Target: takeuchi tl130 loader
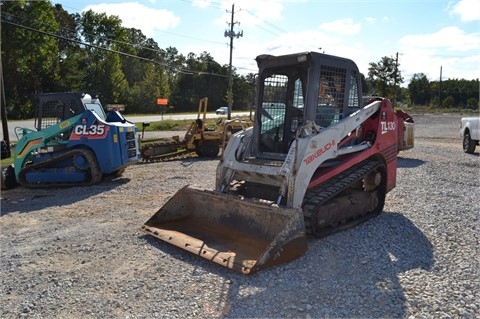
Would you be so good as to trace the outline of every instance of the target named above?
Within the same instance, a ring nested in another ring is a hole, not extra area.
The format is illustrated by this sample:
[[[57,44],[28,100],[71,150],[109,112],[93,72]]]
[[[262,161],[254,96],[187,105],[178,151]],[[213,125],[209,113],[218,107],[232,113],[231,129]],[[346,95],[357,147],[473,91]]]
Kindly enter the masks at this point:
[[[62,93],[45,93],[38,96],[35,125],[36,130],[15,127],[18,142],[15,148],[14,165],[7,170],[9,188],[14,186],[18,183],[27,187],[55,187],[92,185],[101,181],[104,175],[119,176],[127,166],[138,162],[140,155],[137,137],[137,129],[133,123],[128,121],[117,111],[113,110],[106,114],[99,99],[84,93],[64,92]]]
[[[203,190],[188,186],[181,189],[141,227],[144,232],[226,267],[248,274],[300,257],[307,251],[307,235],[322,237],[355,225],[382,213],[386,196],[396,185],[397,154],[401,150],[412,148],[414,137],[414,121],[405,111],[394,112],[390,100],[383,98],[373,99],[364,105],[362,98],[361,76],[354,62],[347,59],[314,52],[307,52],[282,56],[261,55],[255,58],[259,67],[254,126],[235,134],[229,142],[217,168],[215,190]]]

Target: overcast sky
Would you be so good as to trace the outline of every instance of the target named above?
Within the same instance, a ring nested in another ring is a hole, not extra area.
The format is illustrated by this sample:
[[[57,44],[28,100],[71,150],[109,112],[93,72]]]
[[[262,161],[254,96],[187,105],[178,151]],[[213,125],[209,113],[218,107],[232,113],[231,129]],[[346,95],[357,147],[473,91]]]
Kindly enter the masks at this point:
[[[233,64],[239,74],[256,73],[257,68],[254,58],[261,54],[285,54],[306,51],[319,51],[352,59],[356,62],[361,72],[367,75],[369,62],[379,62],[383,56],[395,57],[398,52],[399,68],[405,80],[403,86],[407,86],[414,73],[425,73],[430,81],[440,80],[440,71],[442,67],[442,79],[480,79],[480,0],[456,0],[452,1],[436,0],[395,0],[391,1],[377,0],[241,0],[233,1],[185,0],[56,0],[51,3],[59,3],[70,13],[90,10],[120,17],[123,26],[137,28],[157,42],[160,48],[175,47],[181,54],[209,52],[218,63],[226,66],[229,62],[229,39],[224,32],[229,29],[234,4],[234,32],[244,36],[235,37],[233,43]]]

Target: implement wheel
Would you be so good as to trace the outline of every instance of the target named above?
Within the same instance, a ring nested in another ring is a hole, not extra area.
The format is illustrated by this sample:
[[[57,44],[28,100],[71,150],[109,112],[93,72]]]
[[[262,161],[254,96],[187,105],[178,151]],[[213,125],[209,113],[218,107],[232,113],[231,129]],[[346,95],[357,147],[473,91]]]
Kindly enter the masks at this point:
[[[204,141],[200,146],[200,148],[202,156],[207,157],[211,157],[209,158],[215,157],[218,155],[219,151],[219,145],[217,141],[213,140],[206,140],[208,141]]]

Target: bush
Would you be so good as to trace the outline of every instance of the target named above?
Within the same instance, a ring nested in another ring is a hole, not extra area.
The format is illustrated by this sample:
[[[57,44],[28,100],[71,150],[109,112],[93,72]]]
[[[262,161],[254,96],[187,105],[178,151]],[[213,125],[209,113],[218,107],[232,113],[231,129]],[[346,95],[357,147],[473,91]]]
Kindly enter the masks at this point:
[[[479,100],[475,98],[472,97],[467,99],[467,103],[466,107],[470,109],[477,110],[480,108]]]
[[[446,108],[452,108],[454,105],[454,98],[451,96],[449,96],[443,99],[443,101],[442,106]]]

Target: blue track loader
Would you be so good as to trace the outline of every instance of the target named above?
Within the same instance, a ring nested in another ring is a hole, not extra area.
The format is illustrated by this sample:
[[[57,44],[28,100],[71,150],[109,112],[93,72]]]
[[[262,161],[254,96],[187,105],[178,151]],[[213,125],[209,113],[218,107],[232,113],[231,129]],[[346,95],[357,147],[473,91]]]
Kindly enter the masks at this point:
[[[127,166],[138,162],[140,156],[137,129],[133,123],[128,121],[117,111],[113,110],[106,114],[99,100],[87,94],[69,93],[46,93],[38,96],[37,111],[34,130],[19,127],[15,128],[18,142],[15,148],[14,163],[13,167],[17,183],[27,187],[49,187],[82,186],[91,185],[99,183],[105,175],[120,176]]]

